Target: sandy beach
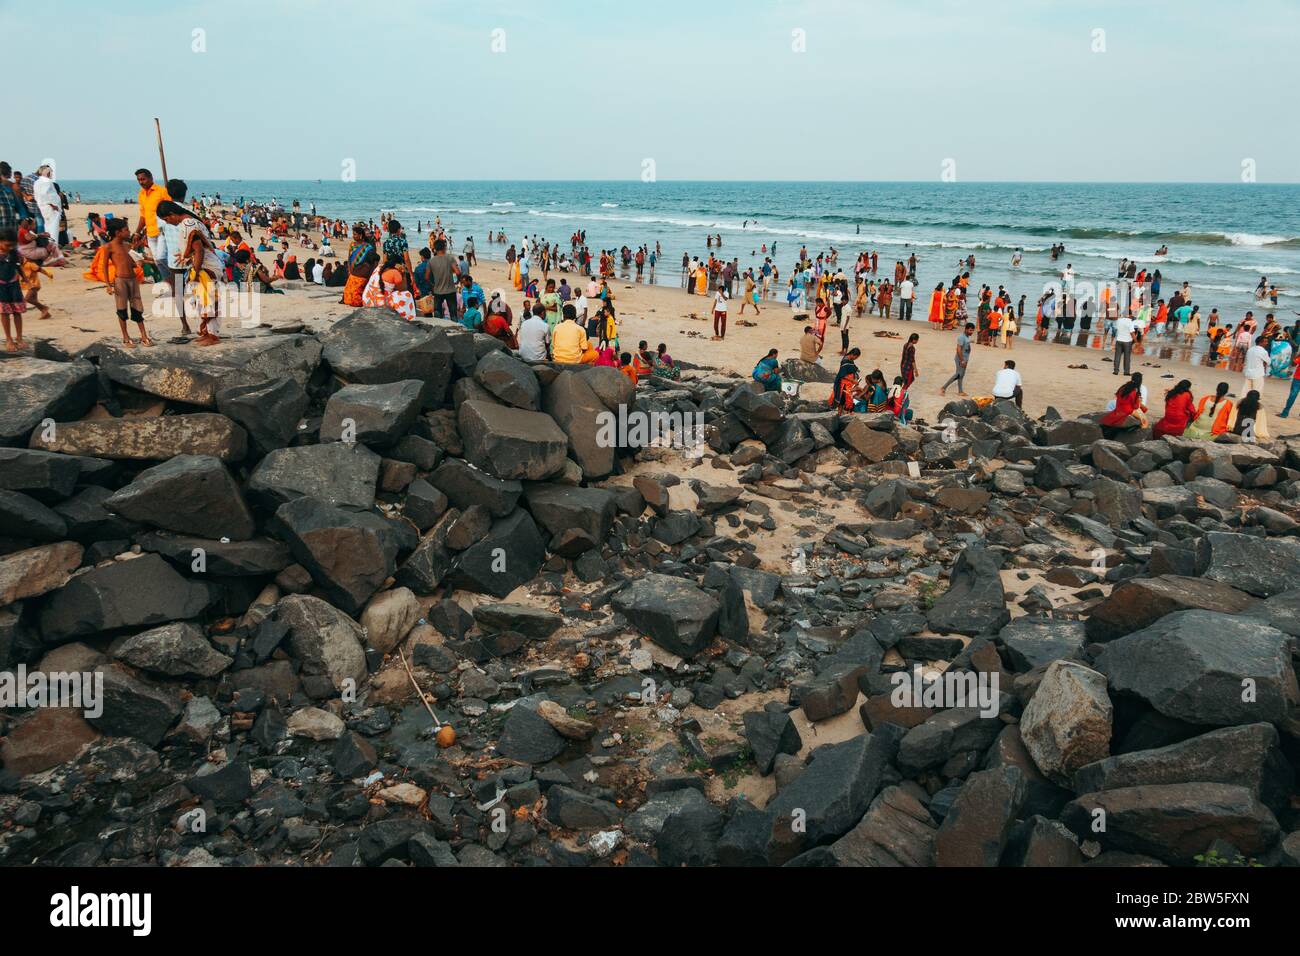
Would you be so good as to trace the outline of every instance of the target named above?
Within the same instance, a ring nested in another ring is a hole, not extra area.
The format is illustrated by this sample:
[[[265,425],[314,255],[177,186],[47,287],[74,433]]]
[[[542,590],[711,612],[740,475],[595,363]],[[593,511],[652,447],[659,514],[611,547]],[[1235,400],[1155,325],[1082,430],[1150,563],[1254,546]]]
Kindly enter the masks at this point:
[[[620,317],[620,344],[627,351],[643,338],[653,347],[663,341],[675,359],[746,375],[770,347],[778,348],[782,358],[797,357],[803,325],[783,301],[764,303],[759,314],[739,315],[739,304],[733,301],[724,341],[711,341],[711,298],[689,294],[678,288],[619,280],[611,283]],[[1026,413],[1037,418],[1051,406],[1067,417],[1102,409],[1123,379],[1111,374],[1111,352],[1053,342],[1017,339],[1011,350],[976,345],[966,380],[969,395],[990,395],[995,374],[1007,358],[1014,358],[1024,381]],[[952,372],[956,332],[937,330],[924,320],[925,306],[918,301],[915,320],[906,322],[869,315],[853,318],[850,343],[862,349],[861,369],[880,368],[890,380],[897,373],[903,345],[910,332],[919,333],[919,377],[911,392],[911,405],[918,417],[933,422],[946,402],[957,395],[939,396],[939,387]],[[46,338],[71,351],[99,340],[117,340],[115,315],[102,286],[93,286],[82,278],[91,253],[68,249],[69,265],[43,281],[41,300],[51,308],[51,319],[41,322],[31,310],[24,321],[28,340]],[[1150,394],[1152,422],[1163,414],[1162,392],[1184,377],[1191,380],[1196,396],[1213,392],[1218,382],[1227,381],[1235,399],[1241,392],[1242,374],[1180,361],[1178,348],[1171,358],[1160,357],[1162,346],[1153,342],[1150,354],[1134,353],[1132,370],[1142,372]],[[278,325],[302,322],[313,328],[326,325],[352,311],[338,302],[338,290],[307,286],[261,297],[262,322]],[[1270,431],[1276,436],[1300,433],[1300,420],[1278,418],[1290,387],[1287,381],[1269,378],[1265,386],[1265,405],[1270,413]],[[517,315],[523,296],[509,287],[506,264],[481,258],[473,277],[488,292],[500,288]],[[135,223],[134,205],[81,204],[70,209],[72,235],[85,238],[85,216],[92,211],[126,217]],[[834,371],[838,364],[839,332],[831,325],[822,364]],[[160,342],[180,332],[176,323],[163,319],[151,324],[151,332]],[[502,254],[504,248],[479,242],[479,253]],[[313,253],[290,246],[301,264]],[[225,334],[239,335],[234,323],[227,323]],[[269,266],[275,254],[259,254]]]

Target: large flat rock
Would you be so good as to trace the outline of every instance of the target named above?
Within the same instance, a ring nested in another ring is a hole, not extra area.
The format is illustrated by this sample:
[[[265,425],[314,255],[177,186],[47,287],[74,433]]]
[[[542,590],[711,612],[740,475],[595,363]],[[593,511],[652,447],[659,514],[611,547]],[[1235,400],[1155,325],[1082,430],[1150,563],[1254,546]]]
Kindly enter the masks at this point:
[[[32,434],[30,447],[67,454],[116,459],[141,460],[165,460],[178,455],[209,455],[227,462],[242,461],[247,451],[247,436],[244,429],[225,416],[213,413],[197,413],[185,415],[141,416],[57,424],[49,441],[40,429]]]
[[[1231,614],[1242,613],[1257,603],[1255,598],[1231,586],[1212,579],[1172,575],[1161,575],[1150,578],[1135,578],[1122,583],[1092,609],[1085,626],[1089,640],[1101,642],[1109,641],[1149,626],[1168,614],[1183,610],[1199,609]]]
[[[57,362],[25,357],[0,359],[0,445],[26,444],[29,437],[45,419],[64,422],[80,418],[94,405],[98,393],[96,368],[87,361]]]
[[[293,335],[239,340],[227,340],[215,347],[197,349],[190,346],[161,345],[152,349],[125,350],[114,346],[104,346],[100,351],[100,368],[111,381],[169,400],[211,409],[217,407],[217,394],[221,389],[249,386],[287,377],[301,386],[305,385],[320,362],[323,347],[313,336]]]
[[[345,382],[360,384],[381,384],[414,379],[426,383],[422,402],[426,408],[436,407],[444,398],[452,374],[453,348],[446,332],[415,322],[404,321],[392,309],[359,309],[340,320],[319,337],[324,360],[335,374]]]
[[[690,581],[666,575],[651,573],[641,577],[617,593],[613,600],[614,608],[622,613],[636,629],[667,650],[684,657],[691,657],[709,644],[715,635],[721,606],[717,599]]]
[[[39,614],[39,627],[44,643],[53,644],[130,627],[141,627],[194,618],[204,611],[210,600],[208,587],[182,577],[164,560],[153,553],[137,558],[116,562],[78,574],[48,597]]]
[[[328,504],[358,508],[373,506],[381,462],[380,456],[363,445],[350,445],[339,442],[329,442],[322,444],[276,449],[265,456],[251,474],[247,486],[248,495],[265,509],[272,510],[299,497],[312,497]]]
[[[178,455],[165,462],[145,470],[131,482],[103,501],[104,509],[129,519],[168,531],[208,538],[242,540],[252,537],[256,529],[253,517],[234,478],[218,458],[201,455]]]
[[[1258,620],[1204,610],[1186,610],[1170,614],[1150,626],[1108,643],[1096,661],[1096,669],[1107,676],[1112,694],[1136,696],[1162,714],[1195,725],[1228,726],[1260,722],[1281,723],[1289,719],[1300,698],[1291,658],[1292,637]]]
[[[568,438],[549,415],[470,399],[460,405],[458,420],[467,458],[474,465],[496,478],[542,480],[555,474],[563,467],[568,451]]]

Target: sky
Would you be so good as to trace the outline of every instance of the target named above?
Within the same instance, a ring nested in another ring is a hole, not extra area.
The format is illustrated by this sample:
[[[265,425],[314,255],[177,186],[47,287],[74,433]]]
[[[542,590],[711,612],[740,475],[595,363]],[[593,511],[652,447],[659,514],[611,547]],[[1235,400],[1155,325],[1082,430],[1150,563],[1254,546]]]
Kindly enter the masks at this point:
[[[158,159],[152,118],[161,118],[169,168],[193,179],[322,179],[342,176],[350,160],[357,179],[640,180],[648,159],[662,180],[861,180],[1241,182],[1244,168],[1259,182],[1300,182],[1300,131],[1294,103],[1300,80],[1300,4],[1294,0],[768,0],[376,0],[360,3],[331,0],[56,0],[43,4],[0,0],[0,36],[23,40],[6,44],[11,76],[27,76],[10,106],[0,156],[23,171],[51,158],[62,181],[123,178]]]

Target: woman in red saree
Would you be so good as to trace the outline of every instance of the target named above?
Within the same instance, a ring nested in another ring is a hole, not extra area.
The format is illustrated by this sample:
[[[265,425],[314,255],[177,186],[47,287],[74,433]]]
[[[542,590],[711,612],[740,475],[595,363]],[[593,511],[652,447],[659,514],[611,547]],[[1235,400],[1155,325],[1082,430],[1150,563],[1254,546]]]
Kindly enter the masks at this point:
[[[1191,380],[1182,380],[1165,394],[1165,416],[1153,426],[1153,437],[1158,438],[1165,435],[1181,436],[1197,413],[1191,393]]]
[[[1144,409],[1141,403],[1141,373],[1136,373],[1116,391],[1115,408],[1103,415],[1099,422],[1105,437],[1114,437],[1117,433],[1141,427],[1145,424]]]

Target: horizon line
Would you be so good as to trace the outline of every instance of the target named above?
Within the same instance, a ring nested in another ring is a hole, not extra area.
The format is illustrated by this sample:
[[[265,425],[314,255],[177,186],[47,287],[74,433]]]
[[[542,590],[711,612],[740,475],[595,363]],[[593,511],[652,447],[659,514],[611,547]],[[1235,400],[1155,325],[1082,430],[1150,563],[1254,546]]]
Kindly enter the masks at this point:
[[[1217,185],[1263,186],[1300,185],[1300,181],[1241,182],[1237,180],[1016,180],[972,179],[947,182],[931,179],[878,180],[800,179],[674,179],[660,178],[649,183],[636,179],[570,179],[556,178],[534,179],[482,179],[460,178],[426,179],[374,177],[341,184],[352,185],[367,183],[477,183],[489,184],[510,183],[536,184],[553,183],[619,183],[637,185],[725,183],[729,184],[814,185],[898,185],[931,184],[946,186],[977,185],[1157,185],[1184,186]],[[315,183],[335,182],[334,178],[259,178],[194,176],[195,181],[266,183],[276,182]],[[133,178],[100,178],[74,177],[64,182],[116,183],[133,183]]]

